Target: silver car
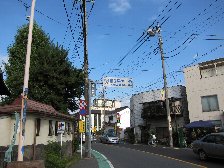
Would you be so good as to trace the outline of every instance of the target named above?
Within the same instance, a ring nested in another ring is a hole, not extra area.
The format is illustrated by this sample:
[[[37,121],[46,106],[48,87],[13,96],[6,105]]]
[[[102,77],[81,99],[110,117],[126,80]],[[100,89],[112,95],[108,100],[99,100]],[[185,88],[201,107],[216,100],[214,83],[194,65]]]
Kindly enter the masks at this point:
[[[103,143],[107,143],[118,144],[119,143],[119,139],[115,134],[111,133],[106,133],[108,134],[103,134],[100,139],[101,142]]]
[[[213,133],[205,136],[199,140],[194,141],[193,144],[193,152],[199,155],[199,157],[201,160],[205,160],[209,157],[213,158],[217,158],[224,159],[224,132],[220,132],[222,133]]]

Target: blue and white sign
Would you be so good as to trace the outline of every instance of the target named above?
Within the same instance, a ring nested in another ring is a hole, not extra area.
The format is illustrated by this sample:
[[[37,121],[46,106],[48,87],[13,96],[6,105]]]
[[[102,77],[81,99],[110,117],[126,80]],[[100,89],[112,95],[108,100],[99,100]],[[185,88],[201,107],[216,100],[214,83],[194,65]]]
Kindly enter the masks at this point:
[[[123,88],[128,87],[133,87],[133,83],[132,78],[123,78],[111,77],[107,77],[103,79],[103,85],[106,87],[125,87]]]

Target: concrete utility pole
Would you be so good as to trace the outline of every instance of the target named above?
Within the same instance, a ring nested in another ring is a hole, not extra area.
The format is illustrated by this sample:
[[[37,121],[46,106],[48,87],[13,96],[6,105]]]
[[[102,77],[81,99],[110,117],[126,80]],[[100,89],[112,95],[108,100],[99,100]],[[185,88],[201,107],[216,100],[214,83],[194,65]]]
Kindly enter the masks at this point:
[[[85,153],[86,157],[91,157],[91,127],[90,123],[91,117],[90,106],[90,102],[89,87],[88,67],[88,59],[87,42],[87,25],[86,8],[86,0],[83,0],[83,10],[84,14],[83,21],[83,29],[84,47],[84,69],[85,81],[84,94],[85,100],[87,103],[88,115],[86,115],[86,127],[89,132],[86,131],[85,140],[87,142],[86,144]]]
[[[24,150],[25,132],[26,115],[27,105],[28,86],[29,77],[30,59],[31,52],[32,36],[33,24],[34,16],[34,12],[35,4],[36,0],[32,0],[31,13],[29,25],[29,30],[27,47],[26,60],[24,78],[24,85],[23,87],[21,111],[20,126],[19,140],[18,149],[18,156],[17,161],[23,161]]]
[[[169,143],[170,147],[174,147],[173,146],[172,129],[170,113],[169,101],[168,96],[167,83],[165,67],[164,60],[163,45],[162,47],[163,43],[162,38],[160,31],[161,30],[159,25],[152,29],[149,29],[148,32],[150,36],[155,36],[155,34],[158,34],[159,41],[159,45],[161,56],[162,64],[163,74],[164,84],[165,96],[166,102],[167,118],[169,134]]]

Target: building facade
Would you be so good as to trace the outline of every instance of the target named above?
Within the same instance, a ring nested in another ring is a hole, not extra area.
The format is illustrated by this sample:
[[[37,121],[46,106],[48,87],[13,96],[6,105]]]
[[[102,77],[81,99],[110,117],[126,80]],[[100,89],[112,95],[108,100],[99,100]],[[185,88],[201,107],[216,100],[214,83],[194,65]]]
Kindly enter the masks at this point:
[[[218,127],[224,127],[224,112],[223,114],[224,106],[224,57],[219,59],[213,60],[201,63],[197,65],[190,67],[185,68],[184,70],[187,92],[189,114],[190,122],[195,121],[203,120],[204,121],[210,120]]]
[[[93,105],[91,107],[91,113],[92,113],[91,117],[92,125],[92,130],[95,127],[97,131],[101,130],[102,127],[106,119],[107,118],[105,113],[108,111],[114,111],[116,109],[121,107],[121,102],[114,100],[105,99],[105,107],[104,104],[104,99],[94,99],[93,101]]]
[[[130,101],[130,108],[131,112],[130,119],[131,123],[130,124],[133,129],[134,127],[134,132],[136,141],[143,142],[147,141],[145,134],[150,130],[155,130],[158,138],[168,138],[168,128],[166,108],[165,105],[164,90],[160,89],[161,90],[154,90],[133,95]],[[183,86],[174,86],[169,88],[168,89],[168,95],[170,103],[171,120],[171,124],[174,130],[188,123],[189,123],[188,111],[187,107],[186,88]]]

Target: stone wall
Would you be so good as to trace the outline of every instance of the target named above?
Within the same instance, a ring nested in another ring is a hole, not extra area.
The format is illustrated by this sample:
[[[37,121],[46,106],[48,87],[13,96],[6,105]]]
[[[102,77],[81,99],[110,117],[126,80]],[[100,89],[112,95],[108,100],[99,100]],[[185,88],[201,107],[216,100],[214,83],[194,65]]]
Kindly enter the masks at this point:
[[[32,145],[27,145],[29,146],[25,146],[24,159],[24,161],[27,161],[34,160],[34,146]],[[67,142],[63,142],[62,150],[62,154],[69,157],[72,156],[72,141],[65,141]],[[44,160],[44,146],[46,145],[41,144],[37,144],[35,148],[36,152],[35,153],[35,160]],[[4,159],[5,155],[5,151],[9,148],[0,146],[0,168],[3,168]],[[17,160],[18,152],[18,147],[16,144],[13,148],[12,157],[12,161],[16,161]]]

